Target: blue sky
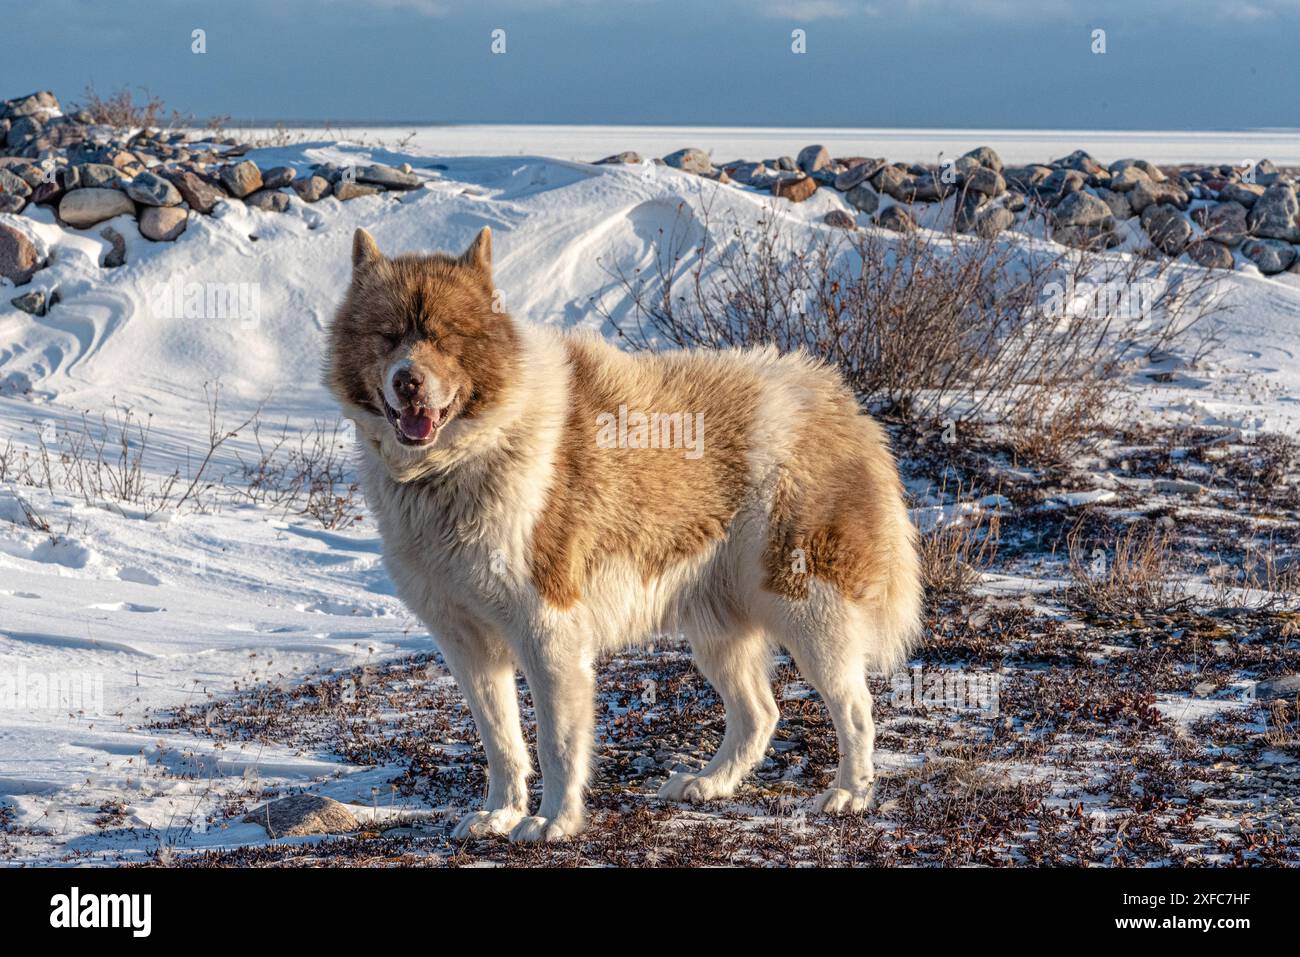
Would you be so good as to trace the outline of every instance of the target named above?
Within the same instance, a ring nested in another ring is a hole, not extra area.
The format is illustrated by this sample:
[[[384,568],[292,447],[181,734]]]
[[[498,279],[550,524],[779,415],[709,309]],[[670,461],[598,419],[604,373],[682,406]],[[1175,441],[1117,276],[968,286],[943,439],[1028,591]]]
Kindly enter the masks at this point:
[[[35,3],[0,0],[0,96],[51,87],[64,101],[73,100],[91,83],[102,94],[126,86],[150,91],[184,112],[241,118],[392,122],[501,122],[812,126],[1154,129],[1300,128],[1300,0],[1095,0],[1087,3],[1062,0],[904,0],[892,3],[851,0],[567,0],[219,0],[41,0]],[[192,30],[206,30],[207,53],[191,53]],[[505,29],[506,53],[491,53],[491,32]],[[794,29],[806,30],[806,54],[790,51]],[[1092,30],[1105,29],[1106,53],[1092,53]]]

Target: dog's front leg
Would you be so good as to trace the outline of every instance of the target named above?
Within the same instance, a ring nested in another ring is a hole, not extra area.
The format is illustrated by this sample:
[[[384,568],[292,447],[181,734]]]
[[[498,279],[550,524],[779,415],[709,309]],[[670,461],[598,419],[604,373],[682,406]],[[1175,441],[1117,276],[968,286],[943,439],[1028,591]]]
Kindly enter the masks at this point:
[[[492,833],[507,834],[528,814],[527,779],[531,769],[526,743],[522,735],[515,678],[515,664],[508,645],[497,637],[477,630],[467,631],[458,629],[450,634],[440,633],[438,644],[445,661],[467,702],[483,743],[488,763],[489,778],[488,795],[483,810],[472,812],[461,819],[452,835],[455,840]]]
[[[554,645],[545,652],[528,655],[522,666],[533,698],[537,722],[538,755],[543,777],[543,799],[537,816],[524,818],[511,833],[511,841],[557,841],[579,834],[585,823],[584,792],[588,779],[594,732],[594,671],[590,656],[585,653],[557,654]]]

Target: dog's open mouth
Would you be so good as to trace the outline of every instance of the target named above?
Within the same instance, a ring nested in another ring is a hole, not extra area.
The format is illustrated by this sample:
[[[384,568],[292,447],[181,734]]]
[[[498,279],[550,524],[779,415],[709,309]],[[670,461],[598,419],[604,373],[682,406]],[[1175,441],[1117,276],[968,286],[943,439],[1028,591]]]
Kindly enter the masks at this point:
[[[390,406],[381,393],[380,397],[386,416],[395,429],[399,442],[411,446],[420,446],[431,444],[435,439],[438,431],[449,418],[455,397],[441,408],[430,408],[420,403],[408,404],[399,411]]]

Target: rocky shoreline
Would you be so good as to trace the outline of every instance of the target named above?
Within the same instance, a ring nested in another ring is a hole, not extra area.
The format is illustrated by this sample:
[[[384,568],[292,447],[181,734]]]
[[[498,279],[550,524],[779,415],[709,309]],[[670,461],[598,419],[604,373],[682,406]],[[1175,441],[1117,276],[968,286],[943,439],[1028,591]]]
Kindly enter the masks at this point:
[[[1115,248],[1186,259],[1209,269],[1257,268],[1261,274],[1300,273],[1300,170],[1276,168],[1268,159],[1245,165],[1161,167],[1140,159],[1123,159],[1106,167],[1081,149],[1045,164],[1006,167],[992,147],[980,147],[942,164],[889,163],[885,158],[832,157],[823,145],[809,145],[795,156],[716,163],[701,149],[685,148],[656,159],[625,151],[595,163],[666,167],[796,203],[828,190],[838,205],[822,217],[829,226],[852,230],[868,223],[896,231],[916,230],[921,223],[987,238],[1009,229],[1038,230],[1058,242],[1080,248]],[[237,140],[155,129],[125,130],[98,124],[84,111],[65,114],[53,93],[44,91],[0,102],[0,214],[20,215],[34,207],[49,207],[62,225],[85,231],[119,215],[134,215],[141,235],[154,242],[172,242],[184,233],[192,214],[205,215],[234,200],[271,213],[286,211],[293,199],[306,203],[418,189],[426,182],[408,166],[315,164],[305,176],[286,166],[263,169],[243,157],[252,147]],[[43,264],[25,232],[0,220],[0,273],[17,287],[28,284]],[[125,262],[125,240],[108,225],[99,233],[110,245],[99,265],[111,269]],[[41,316],[52,304],[41,290],[11,299],[16,307]]]

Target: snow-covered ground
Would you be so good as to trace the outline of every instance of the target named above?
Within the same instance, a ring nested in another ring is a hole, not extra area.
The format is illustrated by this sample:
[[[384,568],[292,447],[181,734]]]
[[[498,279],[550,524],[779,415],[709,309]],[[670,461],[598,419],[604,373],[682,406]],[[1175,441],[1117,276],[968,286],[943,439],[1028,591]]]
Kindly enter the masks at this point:
[[[716,158],[790,153],[819,138],[836,151],[932,160],[936,145],[951,155],[988,141],[1011,163],[1087,148],[1100,157],[1141,156],[1158,161],[1236,161],[1267,156],[1279,163],[1300,163],[1300,134],[1198,135],[1035,134],[890,131],[868,135],[770,131],[635,131],[517,128],[426,129],[400,151],[319,141],[250,153],[259,166],[407,162],[429,182],[424,190],[305,205],[295,199],[284,215],[229,204],[220,215],[195,217],[177,243],[142,240],[129,216],[115,224],[128,243],[126,267],[102,270],[99,230],[65,231],[45,208],[1,220],[29,231],[53,264],[37,274],[32,288],[59,289],[62,301],[42,319],[17,311],[0,295],[0,450],[33,456],[124,408],[150,424],[145,481],[157,484],[177,468],[184,488],[208,450],[209,416],[203,385],[220,382],[219,419],[230,429],[260,409],[263,437],[286,426],[292,436],[332,428],[338,417],[319,381],[323,333],[347,281],[352,231],[365,225],[385,251],[463,248],[485,223],[494,230],[495,277],[512,314],[528,322],[601,327],[592,299],[616,294],[607,267],[650,266],[659,233],[711,203],[711,214],[751,219],[772,209],[769,197],[669,170],[590,166],[571,160],[632,148],[654,155],[687,143],[713,149]],[[222,445],[204,471],[199,510],[88,503],[67,490],[0,483],[0,676],[14,676],[0,707],[0,802],[14,805],[17,824],[47,833],[30,853],[138,856],[169,840],[192,847],[266,840],[255,824],[194,834],[227,798],[253,785],[294,786],[349,773],[350,768],[292,748],[226,745],[149,726],[161,710],[211,699],[251,685],[428,651],[428,638],[392,594],[369,520],[330,530],[313,518],[248,499],[243,465],[258,458],[251,427]],[[1155,418],[1300,434],[1300,276],[1263,277],[1248,269],[1223,276],[1232,311],[1221,318],[1214,357],[1140,393],[1145,414]],[[245,306],[235,316],[178,312],[165,304],[234,284]],[[814,233],[837,200],[825,190],[804,204],[779,207],[793,230]],[[103,836],[103,807],[126,801],[131,837]]]

